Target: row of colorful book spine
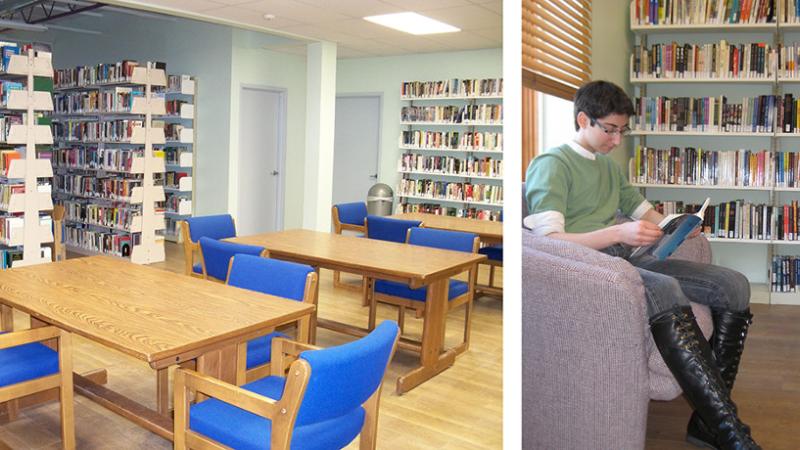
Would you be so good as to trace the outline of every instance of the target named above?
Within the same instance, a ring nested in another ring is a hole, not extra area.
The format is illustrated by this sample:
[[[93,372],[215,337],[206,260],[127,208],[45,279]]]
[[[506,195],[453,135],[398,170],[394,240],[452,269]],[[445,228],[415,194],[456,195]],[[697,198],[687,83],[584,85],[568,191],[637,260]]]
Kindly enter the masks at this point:
[[[453,123],[469,123],[473,122],[484,123],[500,123],[502,120],[502,105],[498,104],[480,104],[478,105],[464,105],[460,106],[448,105],[424,106],[407,106],[402,108],[401,113],[401,120],[404,122],[430,122]]]
[[[489,157],[483,158],[475,158],[475,157],[464,159],[442,156],[428,156],[417,154],[403,154],[398,162],[398,171],[409,171],[435,173],[463,176],[473,176],[502,177],[503,169],[503,161]]]
[[[680,44],[676,42],[661,44],[654,44],[650,47],[635,45],[631,59],[631,79],[730,79],[734,78],[745,79],[774,79],[776,71],[779,66],[779,51],[764,42],[745,44],[730,44],[724,39],[717,43],[695,44]],[[792,55],[794,50],[781,49],[785,55]]]
[[[501,96],[503,91],[503,83],[502,78],[474,79],[461,79],[454,78],[452,79],[433,81],[406,81],[401,84],[401,97],[406,98],[436,98],[461,97]]]
[[[402,147],[411,147],[429,149],[454,150],[465,150],[502,151],[502,133],[484,132],[470,132],[448,131],[448,132],[424,130],[403,130],[399,138],[399,145]]]
[[[422,213],[456,217],[468,218],[481,220],[500,221],[502,212],[495,210],[476,208],[461,208],[449,207],[444,205],[431,203],[404,203],[399,205],[399,213]]]
[[[775,21],[775,17],[777,13],[774,0],[750,0],[732,1],[710,0],[633,0],[631,4],[631,20],[634,25],[673,25],[771,23]]]
[[[502,186],[486,184],[476,184],[465,182],[451,182],[428,179],[401,179],[398,189],[399,196],[411,196],[454,201],[471,202],[491,203],[499,205],[502,204]]]

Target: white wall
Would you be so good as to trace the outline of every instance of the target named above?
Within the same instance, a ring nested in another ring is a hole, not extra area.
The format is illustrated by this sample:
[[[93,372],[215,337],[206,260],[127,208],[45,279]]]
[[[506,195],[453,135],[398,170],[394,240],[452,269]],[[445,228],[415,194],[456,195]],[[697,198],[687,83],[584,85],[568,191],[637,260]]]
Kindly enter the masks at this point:
[[[232,156],[236,154],[239,138],[238,129],[239,103],[240,89],[242,85],[254,85],[287,89],[287,125],[285,181],[284,194],[284,228],[301,228],[303,210],[305,135],[306,69],[305,57],[266,50],[259,44],[263,39],[264,34],[243,30],[234,30],[231,63],[230,96],[230,122],[232,126],[229,142]],[[232,187],[236,188],[236,183],[231,183]]]
[[[388,57],[345,59],[339,60],[337,71],[337,94],[370,93],[377,93],[383,96],[381,151],[378,175],[378,180],[396,189],[398,181],[397,162],[401,152],[398,147],[398,138],[400,134],[400,112],[403,104],[400,100],[400,90],[402,82],[414,80],[425,81],[441,80],[451,78],[494,78],[502,76],[502,49],[482,50],[408,55]]]

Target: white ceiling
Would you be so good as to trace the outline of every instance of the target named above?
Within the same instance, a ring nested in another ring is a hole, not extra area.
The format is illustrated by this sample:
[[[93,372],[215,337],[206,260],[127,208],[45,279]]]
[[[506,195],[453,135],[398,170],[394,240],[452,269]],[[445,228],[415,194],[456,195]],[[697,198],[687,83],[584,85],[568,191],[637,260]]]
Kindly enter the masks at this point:
[[[491,48],[502,47],[502,0],[141,0],[110,0],[105,3],[159,12],[282,34],[292,37],[337,42],[337,56],[344,58],[378,56]],[[363,16],[401,12],[416,12],[460,28],[461,32],[422,36],[415,36],[380,26],[363,20]],[[275,50],[305,55],[305,44],[271,46]],[[264,19],[266,13],[276,17],[271,20]]]

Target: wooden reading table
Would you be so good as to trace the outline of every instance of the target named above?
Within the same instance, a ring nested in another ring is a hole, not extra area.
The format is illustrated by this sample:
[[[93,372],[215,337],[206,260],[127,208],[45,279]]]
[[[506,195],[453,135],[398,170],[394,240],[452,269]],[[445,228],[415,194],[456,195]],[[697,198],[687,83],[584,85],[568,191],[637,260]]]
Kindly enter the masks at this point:
[[[241,384],[244,374],[242,353],[248,340],[271,331],[277,326],[297,321],[299,339],[307,341],[313,305],[258,293],[104,256],[96,256],[0,271],[0,324],[5,332],[10,330],[12,308],[29,314],[33,325],[52,325],[147,362],[157,373],[157,412],[75,373],[75,391],[167,439],[172,440],[173,430],[169,410],[168,370],[171,365],[184,364],[195,366],[197,371],[231,383]]]
[[[270,257],[302,263],[317,267],[357,274],[376,279],[382,279],[407,283],[413,288],[427,286],[426,318],[421,345],[401,339],[399,346],[420,352],[421,365],[397,380],[397,393],[407,392],[452,365],[455,359],[455,350],[444,348],[444,334],[447,310],[449,278],[486,259],[484,255],[465,253],[307,230],[297,229],[228,239],[237,243],[263,246],[268,250]],[[321,327],[358,336],[364,336],[368,330],[320,318],[315,321]]]

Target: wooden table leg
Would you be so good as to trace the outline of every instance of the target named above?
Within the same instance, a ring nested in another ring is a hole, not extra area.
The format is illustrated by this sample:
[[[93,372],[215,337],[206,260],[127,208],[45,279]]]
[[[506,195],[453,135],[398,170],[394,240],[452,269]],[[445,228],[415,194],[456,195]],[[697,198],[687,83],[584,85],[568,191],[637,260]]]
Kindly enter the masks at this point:
[[[204,354],[197,358],[197,372],[210,376],[231,384],[236,384],[237,354],[238,344],[232,344]]]
[[[4,332],[8,332],[13,331],[13,309],[5,305],[0,305],[0,331]]]
[[[158,413],[167,417],[170,417],[169,401],[169,370],[167,367],[156,370],[157,396],[156,394],[157,409]]]
[[[319,290],[321,282],[320,273],[320,267],[316,266],[314,269],[317,275],[317,282],[315,288],[315,299],[314,303],[315,309],[312,313],[308,325],[309,329],[307,334],[308,340],[305,342],[312,344],[316,344],[316,335],[317,321],[319,305]],[[300,332],[298,329],[298,333]]]
[[[297,338],[298,342],[305,343],[310,343],[311,326],[311,322],[312,318],[316,314],[314,313],[304,316],[297,321]],[[316,328],[316,322],[315,325]]]
[[[420,357],[421,361],[421,366],[402,376],[397,381],[396,393],[401,394],[409,391],[454,364],[456,353],[452,350],[443,351],[444,343],[449,280],[445,278],[434,282],[428,286],[425,317],[423,325],[422,345]]]

